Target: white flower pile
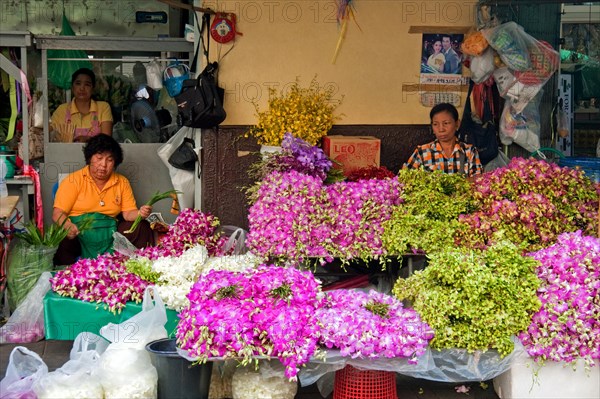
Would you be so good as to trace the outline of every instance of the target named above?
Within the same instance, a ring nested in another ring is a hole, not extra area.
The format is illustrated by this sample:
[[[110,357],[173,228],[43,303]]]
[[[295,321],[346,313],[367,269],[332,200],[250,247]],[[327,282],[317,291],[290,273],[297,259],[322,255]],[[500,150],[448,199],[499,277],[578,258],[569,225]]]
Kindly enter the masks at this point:
[[[232,389],[233,399],[254,399],[258,398],[265,399],[293,399],[297,392],[298,387],[296,382],[289,381],[285,376],[283,366],[278,361],[260,361],[258,371],[251,367],[241,367],[234,373],[232,383]]]
[[[187,295],[200,275],[213,270],[241,271],[258,266],[262,259],[252,254],[213,257],[209,257],[207,250],[203,245],[197,245],[185,251],[178,257],[167,256],[156,259],[152,264],[151,270],[160,274],[156,286],[161,297],[167,307],[179,311],[190,304]]]

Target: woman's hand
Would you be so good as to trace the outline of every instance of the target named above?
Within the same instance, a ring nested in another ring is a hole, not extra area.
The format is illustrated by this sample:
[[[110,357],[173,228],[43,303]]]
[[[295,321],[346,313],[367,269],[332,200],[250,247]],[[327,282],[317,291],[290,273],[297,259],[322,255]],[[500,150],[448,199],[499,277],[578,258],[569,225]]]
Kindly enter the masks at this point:
[[[151,214],[152,210],[152,206],[148,205],[144,205],[140,207],[139,211],[139,215],[144,219],[145,219]]]
[[[73,223],[69,221],[68,220],[65,224],[65,228],[68,229],[67,239],[74,239],[79,233],[79,231],[76,225]]]

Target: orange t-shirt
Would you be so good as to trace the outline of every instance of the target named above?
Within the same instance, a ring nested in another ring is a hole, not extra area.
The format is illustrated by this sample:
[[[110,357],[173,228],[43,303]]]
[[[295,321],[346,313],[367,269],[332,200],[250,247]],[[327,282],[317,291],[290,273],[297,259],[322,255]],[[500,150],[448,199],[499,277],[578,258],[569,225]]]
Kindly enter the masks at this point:
[[[68,175],[60,184],[55,196],[54,207],[62,210],[69,216],[78,216],[83,214],[97,212],[113,217],[118,216],[121,212],[133,210],[137,209],[136,203],[131,186],[127,178],[120,174],[114,172],[105,186],[101,191],[98,188],[90,175],[89,166],[88,166]]]

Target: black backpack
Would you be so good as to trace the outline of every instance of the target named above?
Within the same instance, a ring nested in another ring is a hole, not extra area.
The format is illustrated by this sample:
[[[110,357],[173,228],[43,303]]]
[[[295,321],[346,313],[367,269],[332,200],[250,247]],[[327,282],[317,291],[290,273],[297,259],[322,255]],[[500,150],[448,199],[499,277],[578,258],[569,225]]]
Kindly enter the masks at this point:
[[[178,108],[178,121],[180,125],[196,128],[212,128],[217,126],[225,120],[226,116],[226,112],[223,106],[224,90],[217,85],[215,77],[215,73],[218,67],[218,63],[214,62],[208,65],[196,79],[187,79],[183,81],[181,92],[175,98]]]
[[[178,124],[181,125],[194,128],[212,128],[217,126],[225,120],[226,116],[226,112],[223,106],[224,96],[224,90],[218,86],[216,76],[218,66],[217,62],[210,62],[208,57],[209,51],[210,36],[209,32],[210,20],[210,13],[203,14],[202,23],[200,31],[200,39],[198,43],[191,68],[191,72],[195,73],[200,43],[201,41],[207,63],[205,69],[200,73],[196,79],[187,79],[183,81],[181,92],[174,97],[178,107]],[[204,44],[204,37],[203,37],[205,30],[207,35],[207,44],[205,48]],[[196,21],[198,24],[198,19],[195,12]]]

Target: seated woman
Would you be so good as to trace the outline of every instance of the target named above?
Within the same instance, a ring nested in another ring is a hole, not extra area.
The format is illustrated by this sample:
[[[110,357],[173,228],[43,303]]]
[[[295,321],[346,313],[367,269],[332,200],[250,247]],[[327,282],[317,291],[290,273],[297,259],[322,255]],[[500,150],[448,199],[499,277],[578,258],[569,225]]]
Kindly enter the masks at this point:
[[[483,168],[477,150],[473,145],[464,143],[459,141],[456,134],[460,123],[457,110],[452,104],[446,103],[442,103],[433,107],[430,112],[430,117],[432,129],[436,139],[432,142],[417,147],[407,162],[403,167],[405,169],[411,169],[423,168],[430,171],[440,170],[446,173],[460,173],[469,177],[483,173]]]
[[[68,229],[68,236],[60,245],[55,258],[55,265],[66,265],[74,263],[78,257],[93,258],[106,252],[112,252],[113,240],[112,236],[115,231],[126,232],[138,215],[147,219],[153,208],[145,204],[138,209],[129,180],[114,170],[123,162],[123,154],[119,143],[109,136],[101,134],[91,138],[83,148],[86,166],[66,176],[60,184],[56,193],[52,217],[53,221],[60,224],[66,220],[64,227]],[[154,236],[148,223],[144,220],[135,231],[124,235],[138,248],[154,244]],[[83,224],[88,224],[90,219],[94,221],[91,228],[80,233],[79,227]],[[116,216],[121,216],[123,221],[119,224]]]
[[[50,124],[51,124],[52,141],[59,142],[85,142],[95,135],[102,133],[108,135],[112,135],[113,120],[110,106],[107,102],[101,101],[96,101],[92,99],[93,90],[96,83],[96,78],[94,72],[87,68],[81,68],[72,75],[72,89],[73,100],[69,103],[62,104],[56,109],[51,118]]]

